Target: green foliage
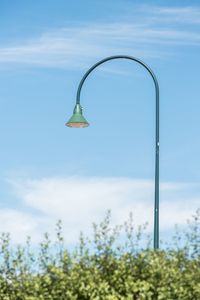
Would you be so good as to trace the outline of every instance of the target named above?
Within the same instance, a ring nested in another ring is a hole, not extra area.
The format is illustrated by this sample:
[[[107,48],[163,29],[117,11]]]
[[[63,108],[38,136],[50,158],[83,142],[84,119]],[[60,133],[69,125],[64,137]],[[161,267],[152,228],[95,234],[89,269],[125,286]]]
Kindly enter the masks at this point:
[[[150,241],[145,234],[145,227],[134,228],[132,215],[124,225],[112,228],[110,222],[110,211],[101,224],[93,224],[93,239],[85,238],[81,233],[79,243],[75,250],[70,252],[65,248],[62,233],[62,223],[58,222],[56,227],[57,239],[53,244],[46,232],[38,252],[31,250],[31,241],[29,237],[25,246],[11,247],[9,235],[4,233],[0,238],[0,300],[85,300],[89,299],[96,300],[188,300],[200,300],[200,209],[193,218],[188,224],[187,232],[176,234],[173,246],[164,247],[165,250],[154,251],[150,249]],[[144,246],[144,239],[147,244]]]

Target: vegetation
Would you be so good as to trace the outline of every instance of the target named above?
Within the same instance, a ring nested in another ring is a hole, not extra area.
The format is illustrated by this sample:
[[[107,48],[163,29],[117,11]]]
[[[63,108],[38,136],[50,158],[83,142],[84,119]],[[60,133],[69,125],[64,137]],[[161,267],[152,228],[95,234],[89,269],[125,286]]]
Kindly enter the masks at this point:
[[[175,235],[172,245],[162,245],[164,250],[154,251],[150,248],[151,242],[145,232],[145,226],[134,229],[132,215],[124,225],[111,228],[109,211],[102,223],[93,225],[93,236],[90,241],[81,234],[79,244],[75,250],[70,252],[65,247],[62,232],[61,222],[59,221],[56,228],[57,238],[55,243],[51,242],[48,234],[44,234],[44,239],[37,252],[32,249],[30,237],[25,246],[11,247],[9,235],[5,233],[1,235],[0,248],[0,300],[85,300],[89,299],[96,300],[157,300],[200,300],[200,210],[198,210],[192,220],[188,222],[187,231]],[[147,241],[144,247],[144,240]]]

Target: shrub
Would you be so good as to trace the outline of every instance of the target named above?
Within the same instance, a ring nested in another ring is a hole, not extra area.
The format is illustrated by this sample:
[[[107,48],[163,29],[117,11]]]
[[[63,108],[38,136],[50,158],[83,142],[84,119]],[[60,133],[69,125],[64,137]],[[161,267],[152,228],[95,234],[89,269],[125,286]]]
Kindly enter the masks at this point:
[[[93,235],[92,239],[85,238],[81,233],[78,247],[70,252],[65,249],[61,223],[59,220],[56,227],[57,239],[54,245],[50,240],[49,235],[45,234],[38,252],[31,250],[31,241],[29,237],[25,246],[11,247],[9,234],[1,234],[0,251],[0,300],[87,300],[163,300],[200,300],[200,209],[188,224],[187,232],[176,234],[173,245],[164,247],[165,250],[153,251],[150,247],[151,242],[145,232],[145,226],[135,230],[131,214],[128,221],[122,226],[111,227],[110,220],[110,211],[100,224],[93,224]]]

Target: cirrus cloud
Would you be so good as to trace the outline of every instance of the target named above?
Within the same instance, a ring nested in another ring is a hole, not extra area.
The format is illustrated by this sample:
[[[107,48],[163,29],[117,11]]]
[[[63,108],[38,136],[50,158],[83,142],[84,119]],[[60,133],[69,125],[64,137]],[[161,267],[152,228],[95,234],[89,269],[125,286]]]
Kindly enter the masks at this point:
[[[82,68],[96,59],[100,57],[122,53],[127,54],[134,53],[134,55],[143,58],[149,57],[152,58],[168,57],[176,53],[176,47],[200,46],[199,21],[200,11],[200,7],[175,7],[153,6],[142,6],[134,7],[133,13],[135,17],[128,20],[109,23],[92,23],[76,24],[49,32],[48,31],[43,33],[35,39],[29,38],[23,42],[17,42],[12,46],[1,45],[0,50],[0,64],[19,64],[43,67],[68,68]],[[183,24],[192,25],[185,28]]]

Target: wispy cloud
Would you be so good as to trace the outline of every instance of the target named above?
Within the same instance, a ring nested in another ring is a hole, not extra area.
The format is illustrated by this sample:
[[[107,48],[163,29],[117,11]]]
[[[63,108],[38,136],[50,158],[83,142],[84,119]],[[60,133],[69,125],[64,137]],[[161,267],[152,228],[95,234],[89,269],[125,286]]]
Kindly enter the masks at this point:
[[[200,46],[200,35],[199,31],[200,17],[200,7],[176,7],[142,6],[135,9],[135,15],[139,14],[140,18],[131,18],[135,21],[123,21],[116,23],[82,24],[56,30],[52,32],[48,32],[44,33],[35,40],[30,39],[26,40],[22,43],[9,47],[5,45],[0,48],[0,63],[15,63],[24,64],[47,67],[68,68],[77,68],[82,67],[91,62],[96,58],[122,53],[127,54],[133,54],[142,58],[151,57],[169,56],[173,54],[176,46]],[[187,29],[179,24],[190,24],[195,26],[187,26]]]
[[[25,41],[23,45],[17,45],[14,47],[4,47],[0,48],[0,63],[15,63],[36,65],[40,66],[59,67],[59,68],[82,67],[87,63],[95,58],[118,53],[131,53],[134,46],[136,54],[138,53],[144,57],[148,56],[153,57],[158,56],[158,53],[149,49],[142,49],[138,46],[144,38],[148,42],[147,37],[159,34],[151,32],[145,32],[131,24],[121,24],[108,24],[103,26],[94,24],[86,25],[79,27],[61,29],[54,32],[44,34],[36,40],[32,41]]]
[[[197,6],[173,7],[175,6],[169,7],[171,6],[154,6],[150,8],[150,6],[143,6],[144,10],[145,11],[150,10],[153,16],[154,20],[162,22],[162,23],[167,22],[179,23],[187,25],[189,24],[193,25],[196,24],[200,24],[200,8]]]
[[[68,244],[72,244],[76,242],[80,231],[82,230],[86,233],[90,232],[92,222],[99,222],[104,217],[107,210],[111,208],[113,224],[120,224],[127,220],[130,212],[133,212],[134,220],[136,225],[142,224],[148,222],[150,231],[152,231],[153,225],[153,207],[154,203],[153,182],[149,180],[140,180],[128,178],[111,178],[89,177],[69,177],[67,178],[46,178],[35,180],[12,180],[11,185],[20,201],[28,209],[22,211],[8,209],[0,211],[0,216],[3,221],[0,225],[0,231],[9,230],[14,238],[14,242],[22,242],[28,234],[33,236],[33,241],[37,242],[45,230],[52,232],[55,224],[58,219],[62,219],[64,228],[65,237]],[[161,190],[160,219],[161,231],[171,230],[175,224],[184,225],[198,207],[200,198],[199,194],[194,195],[190,192],[194,187],[189,184],[175,183],[161,183]]]

